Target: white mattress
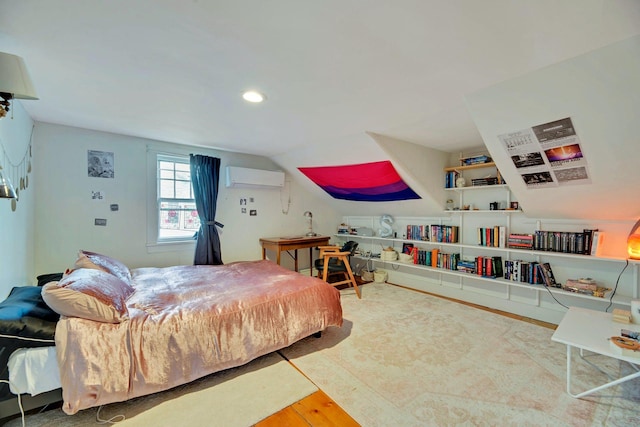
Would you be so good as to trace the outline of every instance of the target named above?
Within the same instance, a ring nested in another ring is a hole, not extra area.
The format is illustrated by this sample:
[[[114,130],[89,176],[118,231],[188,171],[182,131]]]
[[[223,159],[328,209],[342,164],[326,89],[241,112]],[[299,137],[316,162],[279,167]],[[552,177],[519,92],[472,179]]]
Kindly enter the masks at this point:
[[[13,352],[8,360],[8,364],[10,387],[10,391],[15,394],[22,394],[27,393],[33,396],[62,387],[61,386],[59,371],[55,346],[46,346],[48,347],[27,348],[19,349]]]

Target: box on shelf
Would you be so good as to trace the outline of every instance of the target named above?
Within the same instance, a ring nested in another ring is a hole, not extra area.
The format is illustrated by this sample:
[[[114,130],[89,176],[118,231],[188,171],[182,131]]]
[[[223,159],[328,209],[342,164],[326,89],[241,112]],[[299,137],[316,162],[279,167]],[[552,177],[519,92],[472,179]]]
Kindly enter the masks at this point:
[[[460,165],[463,166],[468,166],[472,165],[488,163],[492,162],[492,158],[486,155],[477,155],[468,157],[462,158],[460,158]]]

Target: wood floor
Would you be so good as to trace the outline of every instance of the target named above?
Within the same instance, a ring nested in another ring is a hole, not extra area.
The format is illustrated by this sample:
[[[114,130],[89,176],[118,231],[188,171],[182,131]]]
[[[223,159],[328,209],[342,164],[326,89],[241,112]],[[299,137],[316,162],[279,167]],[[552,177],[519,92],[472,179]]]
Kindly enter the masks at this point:
[[[359,426],[359,424],[341,408],[327,395],[320,390],[307,397],[257,423],[255,427],[294,427],[303,426],[320,427],[339,426],[343,427]]]
[[[254,426],[259,427],[323,427],[338,426],[343,427],[359,426],[359,424],[337,404],[321,390],[320,390],[261,421]],[[555,329],[558,325],[525,317],[463,301],[409,288],[399,285],[388,283],[392,285],[442,298],[487,311],[535,324],[546,328]]]

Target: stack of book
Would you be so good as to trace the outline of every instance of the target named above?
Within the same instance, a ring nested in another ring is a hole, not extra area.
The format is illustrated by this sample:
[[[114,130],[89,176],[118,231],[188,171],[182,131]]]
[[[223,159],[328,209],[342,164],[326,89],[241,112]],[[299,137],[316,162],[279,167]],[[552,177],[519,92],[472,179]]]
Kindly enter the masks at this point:
[[[487,177],[483,178],[480,178],[472,179],[472,186],[480,186],[495,185],[500,183],[498,177]]]
[[[533,241],[534,239],[532,234],[526,234],[510,233],[507,240],[507,244],[509,248],[522,249],[532,249],[534,244]]]

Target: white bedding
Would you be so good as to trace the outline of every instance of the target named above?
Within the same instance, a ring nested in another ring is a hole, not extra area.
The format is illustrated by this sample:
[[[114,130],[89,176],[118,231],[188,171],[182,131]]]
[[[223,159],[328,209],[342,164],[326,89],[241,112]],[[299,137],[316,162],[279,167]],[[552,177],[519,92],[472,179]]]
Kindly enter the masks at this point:
[[[26,393],[34,396],[38,394],[53,390],[61,387],[61,383],[57,361],[56,349],[53,345],[48,347],[28,348],[18,349],[12,353],[8,361],[8,365],[10,386],[10,391],[15,394],[22,394]]]

